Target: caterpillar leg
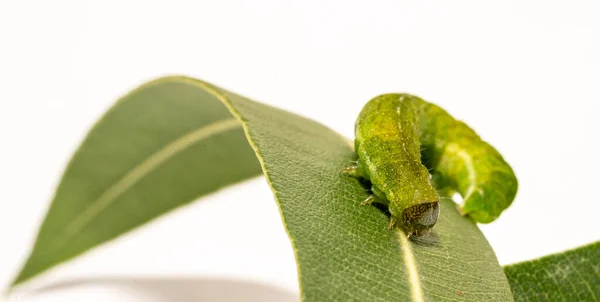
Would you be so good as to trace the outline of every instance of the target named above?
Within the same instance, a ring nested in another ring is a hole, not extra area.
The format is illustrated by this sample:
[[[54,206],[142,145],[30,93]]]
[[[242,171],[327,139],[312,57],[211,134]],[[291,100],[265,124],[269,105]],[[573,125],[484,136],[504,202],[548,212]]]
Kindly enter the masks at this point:
[[[391,228],[395,227],[397,221],[396,220],[394,216],[391,216],[390,219],[388,226],[388,229],[393,229]]]
[[[376,186],[372,184],[371,189],[371,190],[376,197],[381,201],[379,202],[385,205],[389,205],[389,201],[386,199],[385,194],[383,191]]]
[[[360,204],[363,206],[368,205],[372,205],[376,200],[375,196],[374,195],[370,195]]]
[[[356,164],[351,165],[351,166],[343,168],[340,172],[343,176],[344,175],[355,178],[360,178],[362,177],[359,166]]]
[[[382,204],[383,205],[387,205],[389,204],[388,201],[380,197],[376,194],[371,194],[360,204],[363,206],[367,205],[371,205],[374,203]]]
[[[343,176],[344,175],[355,178],[360,178],[364,179],[369,180],[368,174],[365,171],[361,162],[360,161],[356,161],[351,165],[342,169],[340,172]]]

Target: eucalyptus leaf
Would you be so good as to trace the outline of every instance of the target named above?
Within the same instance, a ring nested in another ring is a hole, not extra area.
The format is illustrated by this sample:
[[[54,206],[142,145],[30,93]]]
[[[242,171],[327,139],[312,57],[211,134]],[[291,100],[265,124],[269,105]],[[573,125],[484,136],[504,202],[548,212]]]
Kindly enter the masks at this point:
[[[504,269],[509,280],[516,301],[600,301],[600,241],[591,244],[561,253],[551,255],[533,260],[507,266]]]
[[[351,146],[344,137],[316,122],[279,109],[258,103],[198,80],[182,77],[166,77],[146,84],[120,100],[92,130],[67,169],[29,259],[14,285],[136,227],[176,207],[224,186],[257,174],[256,156],[272,189],[295,252],[299,275],[301,298],[306,301],[426,301],[449,300],[472,301],[513,301],[507,279],[486,239],[472,221],[458,214],[455,203],[448,199],[441,201],[441,216],[429,235],[408,239],[401,230],[388,230],[388,213],[375,207],[359,205],[368,194],[357,180],[340,175],[340,170],[356,159]],[[232,115],[240,122],[246,138],[234,120]]]
[[[151,83],[137,89],[121,99],[98,121],[74,155],[65,171],[29,258],[13,284],[18,284],[54,266],[131,230],[173,209],[226,186],[261,174],[261,169],[254,152],[248,144],[240,124],[225,107],[208,92],[189,85],[180,85],[176,88]]]

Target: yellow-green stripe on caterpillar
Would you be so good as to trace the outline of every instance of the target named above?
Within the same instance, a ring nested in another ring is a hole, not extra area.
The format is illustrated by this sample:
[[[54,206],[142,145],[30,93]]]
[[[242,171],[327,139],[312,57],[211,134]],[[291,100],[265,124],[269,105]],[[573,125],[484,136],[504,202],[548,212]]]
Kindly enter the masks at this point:
[[[514,172],[502,157],[492,146],[485,142],[470,128],[462,122],[456,120],[440,107],[408,94],[386,94],[374,98],[366,104],[357,118],[355,128],[355,151],[358,156],[357,163],[344,169],[342,173],[370,181],[372,193],[362,204],[380,203],[387,205],[391,216],[389,228],[398,225],[406,231],[408,235],[421,235],[435,225],[439,215],[439,195],[437,190],[444,189],[446,193],[456,191],[462,195],[464,201],[459,209],[463,215],[469,215],[475,222],[486,223],[492,222],[512,203],[517,191],[518,183]]]

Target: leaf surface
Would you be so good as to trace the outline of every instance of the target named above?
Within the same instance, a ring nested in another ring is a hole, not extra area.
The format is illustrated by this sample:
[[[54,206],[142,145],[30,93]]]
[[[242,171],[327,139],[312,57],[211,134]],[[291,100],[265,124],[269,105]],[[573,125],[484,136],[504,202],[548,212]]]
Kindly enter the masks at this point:
[[[173,209],[226,186],[261,174],[261,169],[254,152],[247,143],[241,125],[225,107],[210,94],[205,91],[189,85],[170,86],[150,84],[141,87],[124,97],[98,121],[74,155],[65,171],[37,237],[33,250],[22,270],[13,283],[18,284],[54,266],[133,229]]]
[[[19,278],[19,282],[144,223],[178,205],[187,202],[216,188],[256,174],[256,160],[250,158],[247,143],[254,149],[280,209],[284,225],[290,237],[297,261],[302,299],[308,301],[513,301],[508,282],[490,246],[474,223],[458,214],[452,200],[441,201],[441,217],[429,235],[409,240],[401,231],[387,229],[388,215],[376,207],[359,205],[368,194],[357,180],[340,175],[340,170],[356,158],[346,139],[321,124],[285,111],[258,103],[198,80],[181,77],[168,77],[148,83],[122,99],[92,131],[67,170],[32,254]],[[212,125],[211,130],[231,138],[230,145],[207,140],[197,144],[207,149],[192,150],[167,147],[206,123]],[[129,152],[127,146],[138,139],[154,147],[145,152]],[[214,149],[227,153],[227,160],[199,159],[207,156],[201,151]],[[198,125],[183,127],[179,122],[189,120],[180,116],[196,115]],[[105,167],[104,163],[122,160],[130,165],[117,165],[119,174]],[[227,109],[241,122],[246,138],[234,127]],[[174,155],[161,162],[163,156],[152,155],[166,148]],[[134,171],[147,171],[145,161],[162,163],[145,174]],[[209,180],[219,184],[202,191],[196,187]],[[154,131],[172,133],[169,139],[155,139]],[[128,132],[128,138],[113,144],[113,136]],[[161,192],[153,186],[167,179],[181,179],[161,184]],[[163,170],[170,162],[180,169]],[[84,161],[78,159],[82,152],[90,152]],[[108,116],[116,116],[120,118],[109,123]],[[182,152],[191,156],[176,160]],[[235,167],[239,165],[246,168],[243,174]],[[105,127],[114,131],[98,131]],[[180,193],[182,183],[187,190]],[[191,113],[189,108],[201,108]],[[237,173],[238,177],[231,177],[229,173]],[[181,104],[176,108],[171,107],[173,103]],[[184,181],[179,173],[187,175]]]
[[[588,245],[564,252],[547,256],[537,259],[507,266],[504,269],[508,278],[516,301],[600,301],[600,241]]]

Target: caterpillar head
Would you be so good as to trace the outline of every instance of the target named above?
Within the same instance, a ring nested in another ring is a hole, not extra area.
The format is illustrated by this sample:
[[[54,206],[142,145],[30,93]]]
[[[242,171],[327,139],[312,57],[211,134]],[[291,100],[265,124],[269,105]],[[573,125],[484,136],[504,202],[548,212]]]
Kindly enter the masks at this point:
[[[411,206],[403,210],[401,216],[399,218],[401,226],[409,235],[421,235],[434,226],[437,221],[439,214],[439,201],[432,201]]]
[[[409,185],[404,185],[397,190],[401,194],[396,194],[392,200],[389,207],[390,212],[394,219],[395,223],[399,225],[408,235],[421,235],[434,226],[438,218],[440,210],[439,202],[440,198],[437,192],[428,179],[423,177],[413,177]]]

